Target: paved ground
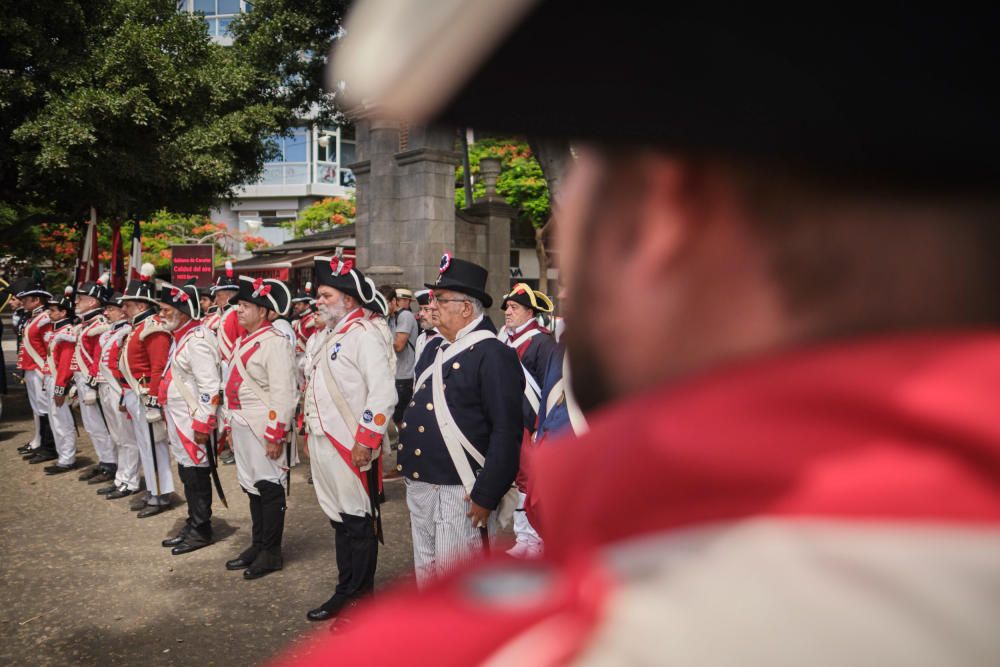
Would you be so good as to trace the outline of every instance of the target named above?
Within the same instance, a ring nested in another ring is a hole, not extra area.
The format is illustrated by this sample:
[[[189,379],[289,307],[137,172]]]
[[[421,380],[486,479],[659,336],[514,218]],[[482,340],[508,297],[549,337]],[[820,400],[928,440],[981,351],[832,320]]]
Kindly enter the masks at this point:
[[[235,479],[235,466],[223,466],[220,473],[231,508],[225,509],[216,501],[214,522],[218,543],[191,554],[174,557],[158,543],[178,530],[186,517],[182,498],[171,512],[140,520],[127,507],[128,499],[108,501],[95,494],[96,487],[77,480],[78,472],[48,478],[39,465],[25,465],[14,450],[28,440],[32,424],[24,390],[17,384],[5,398],[0,433],[0,664],[7,665],[245,665],[260,664],[295,640],[318,630],[304,615],[331,595],[336,579],[333,533],[306,480],[308,465],[295,468],[287,513],[284,545],[285,569],[256,581],[244,581],[240,572],[226,572],[224,562],[238,554],[249,542],[249,507]],[[385,513],[386,546],[381,550],[376,584],[378,589],[413,569],[409,528],[401,482],[387,483]],[[94,462],[92,447],[81,429],[81,462]]]

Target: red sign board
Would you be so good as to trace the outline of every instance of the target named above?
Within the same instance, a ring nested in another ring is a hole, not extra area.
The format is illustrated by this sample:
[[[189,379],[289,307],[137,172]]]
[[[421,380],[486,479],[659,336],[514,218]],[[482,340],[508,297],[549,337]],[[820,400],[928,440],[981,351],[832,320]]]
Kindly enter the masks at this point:
[[[185,245],[175,245],[171,247],[172,257],[171,282],[176,285],[182,285],[192,278],[196,279],[196,285],[200,287],[208,287],[213,283],[214,257],[214,244],[187,244]]]

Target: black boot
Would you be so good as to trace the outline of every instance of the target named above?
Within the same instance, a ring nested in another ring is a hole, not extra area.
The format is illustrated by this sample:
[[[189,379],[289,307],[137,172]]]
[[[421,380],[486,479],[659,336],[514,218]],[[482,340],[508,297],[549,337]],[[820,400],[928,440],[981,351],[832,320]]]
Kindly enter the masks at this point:
[[[253,562],[243,573],[244,579],[256,579],[283,568],[283,561],[281,550],[286,504],[285,499],[285,491],[282,485],[270,482],[262,481],[255,485],[260,493],[262,522],[261,537],[261,548]]]
[[[249,499],[250,509],[252,524],[252,542],[250,547],[242,552],[237,558],[226,562],[226,570],[243,570],[250,566],[256,558],[261,549],[262,539],[262,526],[261,497],[256,494],[252,494],[243,489]]]
[[[51,427],[50,420],[48,415],[43,415],[39,417],[40,421],[40,430],[41,440],[40,447],[37,452],[57,456],[56,446],[53,433]]]
[[[192,492],[190,488],[190,468],[178,464],[178,475],[184,488],[188,506],[189,517],[185,522],[178,534],[170,538],[165,539],[161,542],[161,546],[166,547],[175,547],[183,543],[191,529],[191,522],[190,518],[192,499]]]
[[[308,612],[307,619],[314,621],[329,620],[339,615],[344,608],[371,594],[374,586],[374,576],[376,568],[378,544],[372,519],[370,515],[363,517],[342,515],[342,522],[330,520],[335,532],[336,560],[338,572],[338,583],[334,595],[321,606]]]
[[[213,536],[211,524],[211,515],[212,489],[209,467],[192,467],[187,469],[187,478],[184,482],[189,514],[187,524],[190,528],[181,543],[175,545],[171,552],[174,555],[180,555],[194,551],[209,545],[213,542]]]

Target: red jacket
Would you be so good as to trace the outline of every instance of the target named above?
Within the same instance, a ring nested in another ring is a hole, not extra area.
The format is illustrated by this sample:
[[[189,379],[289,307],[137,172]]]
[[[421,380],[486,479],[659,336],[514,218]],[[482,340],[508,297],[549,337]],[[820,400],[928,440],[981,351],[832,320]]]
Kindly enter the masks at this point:
[[[139,385],[148,388],[148,395],[157,396],[160,384],[173,339],[171,334],[149,311],[145,311],[134,324],[131,332],[126,338],[122,348],[121,370],[130,374]]]
[[[54,387],[53,394],[58,397],[65,394],[73,380],[72,359],[76,344],[76,331],[68,318],[52,324],[52,329],[49,333],[49,347],[48,364],[50,374],[54,375]]]
[[[71,371],[95,377],[99,371],[98,366],[100,359],[100,333],[108,328],[108,322],[98,314],[77,325],[77,348],[73,356],[71,364]],[[84,366],[79,365],[81,360]]]
[[[46,334],[51,331],[52,327],[46,308],[40,307],[33,312],[31,321],[25,327],[21,347],[18,354],[17,368],[26,371],[33,370],[48,374],[46,360],[48,353],[48,346],[46,340]]]

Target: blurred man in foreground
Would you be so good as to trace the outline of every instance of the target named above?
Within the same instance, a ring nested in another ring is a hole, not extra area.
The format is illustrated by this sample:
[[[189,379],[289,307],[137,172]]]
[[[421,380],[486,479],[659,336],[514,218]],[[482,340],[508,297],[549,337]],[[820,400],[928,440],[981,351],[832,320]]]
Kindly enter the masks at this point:
[[[395,44],[421,44],[411,53],[384,52],[375,77],[361,77],[360,54],[387,25],[361,20],[378,2],[361,3],[333,60],[355,96],[418,121],[437,111],[440,121],[575,141],[576,159],[557,196],[560,271],[569,289],[566,337],[574,385],[591,430],[577,441],[539,450],[534,492],[543,499],[540,529],[549,562],[479,564],[417,595],[402,592],[357,615],[352,628],[315,653],[317,660],[379,662],[404,645],[409,660],[433,659],[436,664],[989,665],[1000,650],[993,622],[1000,611],[1000,416],[1000,303],[995,296],[1000,238],[997,101],[980,83],[1000,46],[991,36],[996,11],[856,16],[674,6],[657,20],[642,10],[601,12],[601,50],[581,39],[594,15],[566,2],[508,3],[512,13],[467,2],[445,31]],[[448,81],[429,76],[449,46],[477,44],[480,55]],[[616,95],[599,111],[592,106],[594,80]],[[514,85],[531,106],[502,102]],[[392,648],[381,640],[386,627],[397,628]],[[393,77],[395,63],[408,62],[408,77]],[[449,628],[446,650],[432,628]],[[412,35],[418,23],[399,20]]]

